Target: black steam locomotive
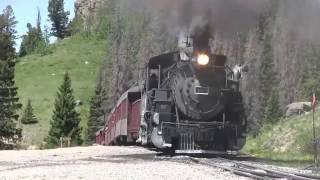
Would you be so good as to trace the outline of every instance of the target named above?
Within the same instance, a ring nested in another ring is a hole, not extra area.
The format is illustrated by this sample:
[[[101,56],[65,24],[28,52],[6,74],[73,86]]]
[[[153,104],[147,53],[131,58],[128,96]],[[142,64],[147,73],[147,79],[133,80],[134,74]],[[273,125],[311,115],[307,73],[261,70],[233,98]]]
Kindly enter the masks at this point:
[[[138,142],[143,145],[152,144],[163,151],[172,150],[181,153],[214,152],[238,151],[244,146],[246,139],[246,127],[247,123],[241,94],[239,88],[239,72],[233,70],[226,65],[227,60],[225,56],[211,54],[208,45],[208,41],[201,42],[201,37],[199,42],[192,42],[191,38],[187,38],[185,43],[186,45],[181,51],[168,53],[155,57],[151,58],[147,64],[144,77],[145,81],[141,99],[141,117],[139,136]]]

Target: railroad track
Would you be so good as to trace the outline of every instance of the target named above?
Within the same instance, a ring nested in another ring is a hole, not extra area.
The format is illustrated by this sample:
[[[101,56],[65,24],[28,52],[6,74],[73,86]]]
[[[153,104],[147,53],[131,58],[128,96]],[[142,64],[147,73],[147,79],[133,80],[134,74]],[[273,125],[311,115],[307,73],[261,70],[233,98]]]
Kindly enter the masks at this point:
[[[277,179],[301,180],[320,180],[320,176],[310,174],[296,173],[288,172],[277,170],[266,168],[259,166],[241,162],[236,161],[222,158],[218,158],[213,159],[207,159],[193,158],[192,156],[191,160],[195,162],[213,167],[222,169],[230,172],[236,175],[262,180]]]

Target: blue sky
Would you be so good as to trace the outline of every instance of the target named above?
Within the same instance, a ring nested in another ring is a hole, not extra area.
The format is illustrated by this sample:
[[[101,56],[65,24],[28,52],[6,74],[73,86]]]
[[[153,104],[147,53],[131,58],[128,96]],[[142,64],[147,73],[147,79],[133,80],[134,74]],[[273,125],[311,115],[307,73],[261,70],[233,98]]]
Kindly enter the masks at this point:
[[[17,27],[18,35],[20,36],[26,33],[27,29],[26,24],[30,23],[35,26],[37,13],[37,8],[39,8],[41,13],[42,21],[42,26],[44,27],[45,25],[49,27],[51,26],[51,24],[48,20],[48,11],[47,13],[48,0],[0,0],[0,9],[1,13],[2,11],[7,5],[11,5],[14,11],[16,18],[18,22]],[[75,0],[65,0],[65,10],[66,10],[70,11],[70,15],[69,18],[73,18],[74,16],[74,4]],[[18,39],[17,42],[17,49],[20,45],[22,39]]]

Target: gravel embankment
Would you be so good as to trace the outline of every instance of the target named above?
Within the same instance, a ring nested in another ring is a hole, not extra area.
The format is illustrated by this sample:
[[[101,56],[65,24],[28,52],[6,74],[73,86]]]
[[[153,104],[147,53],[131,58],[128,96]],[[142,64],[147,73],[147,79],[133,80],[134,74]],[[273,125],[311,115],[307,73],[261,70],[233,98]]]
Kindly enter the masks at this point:
[[[171,179],[175,180],[192,179],[198,180],[206,179],[210,180],[215,179],[246,179],[218,169],[194,163],[183,157],[165,158],[156,156],[156,152],[150,151],[146,149],[138,147],[113,147],[94,146],[90,147],[83,147],[69,148],[50,150],[7,151],[0,151],[0,179],[28,179],[32,180],[39,179],[86,179],[91,180],[100,179],[135,180],[150,179],[154,180]]]

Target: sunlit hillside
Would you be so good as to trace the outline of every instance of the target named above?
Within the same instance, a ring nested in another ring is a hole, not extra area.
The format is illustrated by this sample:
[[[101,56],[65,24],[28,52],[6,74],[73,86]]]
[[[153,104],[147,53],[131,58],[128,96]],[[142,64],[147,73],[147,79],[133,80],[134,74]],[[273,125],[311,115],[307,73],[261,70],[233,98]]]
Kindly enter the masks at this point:
[[[76,100],[79,100],[84,104],[77,108],[81,115],[82,122],[81,124],[84,128],[87,121],[90,98],[93,94],[100,63],[101,63],[105,54],[105,50],[106,42],[92,37],[93,38],[84,37],[77,35],[59,42],[51,46],[51,54],[43,56],[37,55],[30,55],[20,59],[16,67],[16,82],[19,89],[20,102],[25,106],[28,99],[32,100],[32,104],[34,108],[35,115],[38,117],[39,123],[35,125],[27,125],[23,126],[23,130],[24,142],[27,144],[40,145],[49,130],[49,126],[52,115],[55,96],[58,88],[62,82],[64,73],[68,72],[72,79],[72,87],[73,87]]]

